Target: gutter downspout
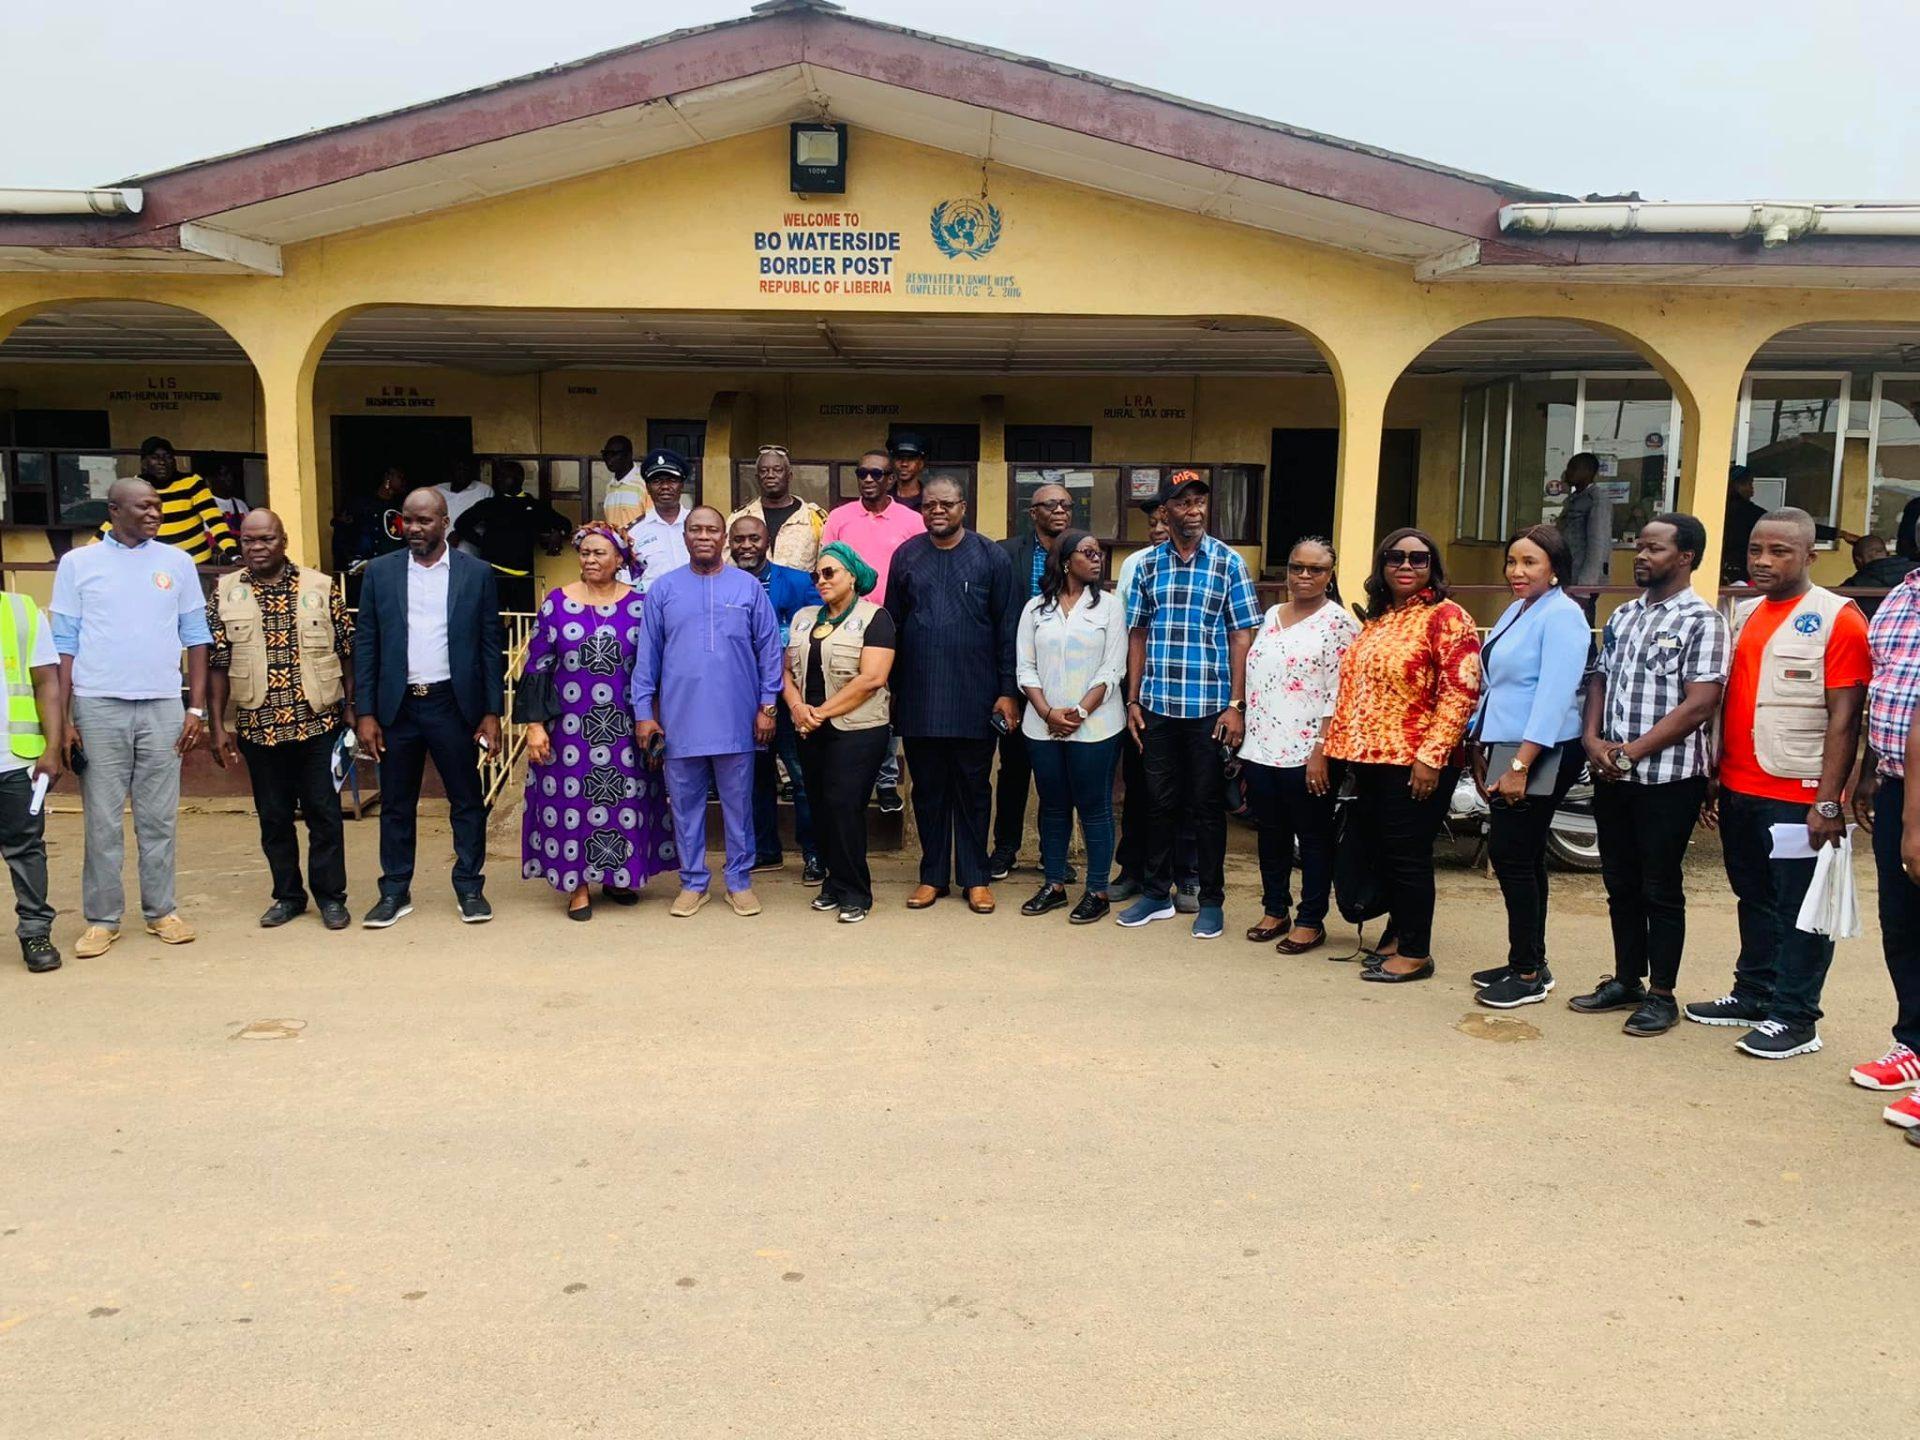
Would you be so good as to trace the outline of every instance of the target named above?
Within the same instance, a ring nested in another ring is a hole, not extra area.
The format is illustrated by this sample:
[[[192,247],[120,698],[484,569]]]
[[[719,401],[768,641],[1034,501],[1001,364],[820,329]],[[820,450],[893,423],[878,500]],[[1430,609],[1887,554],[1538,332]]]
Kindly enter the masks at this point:
[[[1758,235],[1769,249],[1812,235],[1858,237],[1920,237],[1920,204],[1860,205],[1774,202],[1698,203],[1609,201],[1512,204],[1499,210],[1500,230],[1535,235],[1558,233],[1624,235],[1639,234],[1704,234],[1730,236]]]
[[[0,188],[0,215],[65,216],[122,216],[138,214],[143,209],[144,193],[138,188],[114,188],[77,190],[57,189]]]

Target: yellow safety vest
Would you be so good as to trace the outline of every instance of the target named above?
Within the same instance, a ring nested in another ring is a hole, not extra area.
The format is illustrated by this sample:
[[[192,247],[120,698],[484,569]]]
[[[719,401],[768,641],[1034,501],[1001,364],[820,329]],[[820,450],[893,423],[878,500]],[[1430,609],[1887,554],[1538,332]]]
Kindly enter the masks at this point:
[[[31,601],[8,592],[0,592],[0,662],[3,666],[7,693],[6,725],[9,748],[16,757],[30,760],[40,757],[46,750],[30,669],[39,621],[38,607]]]

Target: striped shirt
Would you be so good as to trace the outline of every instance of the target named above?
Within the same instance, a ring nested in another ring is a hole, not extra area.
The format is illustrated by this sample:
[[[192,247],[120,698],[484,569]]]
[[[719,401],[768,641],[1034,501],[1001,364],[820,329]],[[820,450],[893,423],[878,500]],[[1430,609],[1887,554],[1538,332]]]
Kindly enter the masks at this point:
[[[238,551],[234,536],[236,522],[231,522],[198,474],[188,474],[154,487],[162,503],[162,519],[156,539],[184,551],[196,565],[214,563],[216,549],[220,563],[238,564]],[[99,531],[103,536],[110,528],[110,522],[103,521]]]
[[[1602,719],[1602,738],[1618,745],[1636,740],[1682,703],[1689,683],[1725,682],[1729,674],[1730,640],[1726,620],[1689,588],[1653,604],[1643,595],[1625,603],[1608,619],[1597,667],[1606,680],[1606,704]],[[1643,784],[1667,783],[1706,774],[1710,767],[1710,727],[1703,725],[1683,739],[1642,760],[1626,779]]]
[[[1888,593],[1877,609],[1868,628],[1874,675],[1869,688],[1867,727],[1869,743],[1878,760],[1878,772],[1883,776],[1903,777],[1906,745],[1916,704],[1920,702],[1920,570],[1914,571]]]
[[[1170,718],[1187,719],[1214,715],[1226,708],[1231,697],[1228,630],[1251,630],[1261,623],[1261,611],[1246,563],[1233,549],[1211,536],[1203,535],[1192,560],[1181,560],[1170,541],[1152,549],[1140,564],[1125,602],[1128,626],[1147,629],[1146,655],[1138,699],[1144,710]]]

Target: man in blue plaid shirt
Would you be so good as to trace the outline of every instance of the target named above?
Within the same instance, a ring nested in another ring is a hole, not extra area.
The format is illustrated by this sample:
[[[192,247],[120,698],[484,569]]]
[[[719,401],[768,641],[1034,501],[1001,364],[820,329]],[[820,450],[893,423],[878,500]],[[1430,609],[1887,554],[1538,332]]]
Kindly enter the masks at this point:
[[[1245,663],[1261,614],[1250,573],[1237,552],[1206,533],[1211,488],[1193,471],[1178,471],[1170,479],[1164,498],[1170,533],[1168,541],[1145,555],[1125,600],[1129,635],[1127,722],[1132,741],[1142,747],[1152,820],[1142,895],[1116,917],[1121,926],[1138,926],[1174,916],[1172,869],[1174,838],[1186,819],[1197,840],[1200,882],[1199,906],[1192,932],[1196,938],[1215,939],[1224,931],[1225,779],[1217,746],[1237,749],[1244,735]]]

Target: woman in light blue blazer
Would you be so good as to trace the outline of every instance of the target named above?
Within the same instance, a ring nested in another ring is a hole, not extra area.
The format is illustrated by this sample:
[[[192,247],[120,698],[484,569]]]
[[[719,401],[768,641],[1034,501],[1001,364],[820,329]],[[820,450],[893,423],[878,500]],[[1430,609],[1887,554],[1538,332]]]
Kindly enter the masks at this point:
[[[1469,734],[1474,738],[1475,777],[1491,808],[1488,854],[1504,897],[1508,918],[1508,963],[1473,975],[1480,1003],[1498,1009],[1542,1002],[1554,983],[1546,962],[1547,869],[1546,844],[1553,815],[1583,767],[1581,702],[1592,636],[1584,610],[1562,587],[1571,574],[1570,548],[1556,527],[1535,524],[1509,541],[1504,575],[1517,598],[1492,629],[1482,647],[1483,687]]]

